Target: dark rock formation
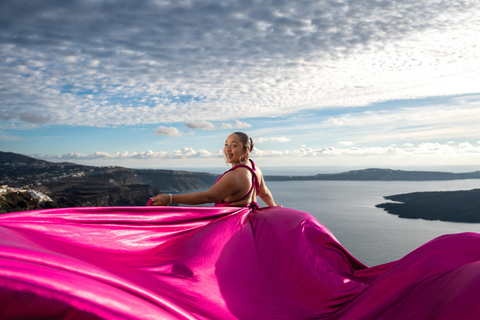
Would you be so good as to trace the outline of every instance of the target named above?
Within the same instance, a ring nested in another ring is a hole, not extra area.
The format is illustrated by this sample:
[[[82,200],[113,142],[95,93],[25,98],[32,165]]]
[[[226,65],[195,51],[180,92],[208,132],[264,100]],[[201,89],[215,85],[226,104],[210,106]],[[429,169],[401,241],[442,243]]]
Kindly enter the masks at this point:
[[[386,196],[385,199],[398,202],[392,202],[380,204],[375,206],[383,209],[388,212],[403,218],[449,221],[454,222],[480,222],[480,189],[472,189],[474,190],[462,191],[432,192],[418,192],[405,194]]]

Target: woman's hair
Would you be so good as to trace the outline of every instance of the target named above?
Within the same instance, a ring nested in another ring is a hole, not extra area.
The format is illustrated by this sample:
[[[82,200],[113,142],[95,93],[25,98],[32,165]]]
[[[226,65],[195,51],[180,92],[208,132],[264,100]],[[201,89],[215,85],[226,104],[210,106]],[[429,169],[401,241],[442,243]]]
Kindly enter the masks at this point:
[[[240,139],[240,140],[243,144],[244,151],[248,151],[247,154],[247,160],[248,158],[249,152],[251,152],[253,150],[254,146],[253,140],[246,134],[242,132],[235,132],[232,134],[236,134]]]

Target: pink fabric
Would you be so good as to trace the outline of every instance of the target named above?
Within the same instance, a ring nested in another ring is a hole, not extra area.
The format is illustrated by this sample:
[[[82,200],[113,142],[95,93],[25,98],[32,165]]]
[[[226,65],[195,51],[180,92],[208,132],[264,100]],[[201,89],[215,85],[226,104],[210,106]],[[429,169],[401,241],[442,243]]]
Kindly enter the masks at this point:
[[[426,244],[399,260],[384,265],[368,268],[348,253],[327,229],[307,213],[286,208],[274,207],[255,210],[243,207],[108,207],[104,208],[71,208],[13,213],[0,216],[0,319],[202,319],[477,319],[480,311],[480,235],[472,233],[442,236]]]

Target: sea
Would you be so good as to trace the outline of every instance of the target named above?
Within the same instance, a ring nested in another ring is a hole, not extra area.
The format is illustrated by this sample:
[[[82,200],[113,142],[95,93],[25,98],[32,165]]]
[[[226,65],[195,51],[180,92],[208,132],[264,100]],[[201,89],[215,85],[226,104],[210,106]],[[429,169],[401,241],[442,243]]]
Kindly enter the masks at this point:
[[[271,181],[266,183],[273,195],[276,202],[286,207],[308,212],[331,231],[339,242],[355,257],[368,266],[374,266],[399,259],[423,244],[441,235],[466,232],[475,232],[480,233],[480,223],[463,223],[400,218],[395,215],[390,214],[374,205],[387,202],[383,197],[385,196],[412,192],[469,190],[480,188],[480,178],[469,180],[431,181]],[[273,174],[294,175],[297,173],[284,169],[274,173],[262,168],[264,175]],[[447,172],[469,172],[478,170],[477,166],[474,170],[437,170]],[[325,172],[309,170],[305,175],[321,173]],[[346,172],[340,169],[330,172]],[[259,205],[264,205],[259,198]],[[209,172],[218,173],[216,169]]]
[[[480,179],[471,180],[433,181],[317,181],[277,181],[267,182],[268,187],[274,196],[275,201],[283,206],[307,212],[328,228],[345,248],[360,261],[369,266],[377,265],[399,259],[421,245],[439,236],[446,234],[466,232],[480,232],[480,223],[463,223],[400,218],[374,206],[388,201],[382,197],[390,195],[422,191],[443,191],[468,190],[480,188]]]

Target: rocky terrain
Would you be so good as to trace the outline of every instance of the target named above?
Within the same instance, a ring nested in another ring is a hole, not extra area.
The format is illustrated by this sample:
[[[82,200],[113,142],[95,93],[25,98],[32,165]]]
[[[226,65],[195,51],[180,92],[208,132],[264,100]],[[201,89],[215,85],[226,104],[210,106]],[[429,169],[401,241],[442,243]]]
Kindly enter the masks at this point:
[[[169,170],[137,169],[131,169],[120,167],[99,167],[79,165],[72,163],[55,163],[36,159],[18,154],[6,152],[0,152],[0,213],[47,208],[83,206],[130,206],[145,205],[150,197],[161,192],[179,192],[210,187],[219,176],[214,174]]]

